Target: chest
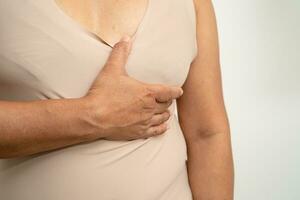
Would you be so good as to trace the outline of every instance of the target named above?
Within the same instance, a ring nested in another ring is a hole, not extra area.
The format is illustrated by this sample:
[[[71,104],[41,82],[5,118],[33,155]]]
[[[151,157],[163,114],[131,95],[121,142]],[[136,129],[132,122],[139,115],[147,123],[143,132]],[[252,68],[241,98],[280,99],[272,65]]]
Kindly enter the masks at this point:
[[[149,5],[149,0],[130,0],[126,1],[112,0],[94,1],[96,0],[81,1],[83,0],[54,0],[58,7],[63,12],[86,29],[95,34],[100,38],[106,43],[111,46],[115,43],[120,39],[122,35],[126,34],[133,35],[147,12]]]
[[[13,66],[15,71],[22,70],[22,76],[12,76],[9,83],[2,78],[2,84],[11,84],[19,79],[25,80],[24,85],[34,85],[34,89],[43,92],[49,92],[52,98],[73,98],[83,96],[88,90],[92,82],[101,69],[109,55],[111,48],[79,28],[68,18],[49,4],[48,1],[7,1],[1,1],[1,8],[7,8],[0,11],[0,19],[9,18],[11,23],[0,22],[2,32],[0,38],[1,45],[0,54],[6,61],[2,65],[0,57],[0,70],[3,77],[11,73]],[[187,13],[189,10],[172,1],[168,1],[169,6],[160,1],[153,1],[151,10],[156,12],[150,12],[147,20],[135,40],[126,67],[127,72],[131,77],[144,82],[182,85],[186,78],[189,70],[190,64],[196,53],[196,40],[194,22]]]

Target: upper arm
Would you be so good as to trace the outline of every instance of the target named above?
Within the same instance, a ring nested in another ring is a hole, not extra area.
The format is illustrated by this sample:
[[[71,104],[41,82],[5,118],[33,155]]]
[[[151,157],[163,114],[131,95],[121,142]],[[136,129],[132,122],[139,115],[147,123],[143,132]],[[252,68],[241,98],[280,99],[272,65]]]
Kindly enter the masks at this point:
[[[196,18],[197,42],[198,52],[195,58],[191,64],[187,78],[183,86],[184,93],[177,101],[178,115],[181,126],[186,137],[198,135],[205,135],[213,133],[228,131],[229,126],[223,99],[221,77],[221,72],[219,58],[219,50],[217,26],[214,10],[211,0],[194,0],[196,11]]]

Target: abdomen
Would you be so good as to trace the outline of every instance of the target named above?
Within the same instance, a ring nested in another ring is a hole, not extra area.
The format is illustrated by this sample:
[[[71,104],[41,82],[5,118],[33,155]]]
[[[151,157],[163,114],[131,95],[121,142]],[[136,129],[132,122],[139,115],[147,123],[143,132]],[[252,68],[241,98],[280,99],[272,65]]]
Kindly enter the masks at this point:
[[[66,148],[36,155],[22,159],[13,159],[0,161],[1,170],[0,175],[1,183],[1,187],[0,191],[2,198],[9,200],[41,200],[64,200],[69,199],[76,200],[83,199],[96,200],[121,199],[140,200],[147,199],[152,200],[168,194],[168,190],[172,190],[172,185],[181,184],[181,189],[183,193],[189,194],[189,187],[187,182],[186,167],[185,163],[186,159],[186,144],[175,115],[170,118],[170,129],[163,134],[145,139],[140,139],[129,141],[116,141],[100,140],[90,143],[81,144]]]

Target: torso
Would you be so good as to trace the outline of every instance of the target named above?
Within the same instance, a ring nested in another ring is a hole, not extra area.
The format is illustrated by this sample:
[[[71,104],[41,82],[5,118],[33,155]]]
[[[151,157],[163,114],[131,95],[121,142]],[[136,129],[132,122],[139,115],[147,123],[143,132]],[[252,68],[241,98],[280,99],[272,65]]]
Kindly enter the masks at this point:
[[[175,113],[176,104],[175,100],[170,107],[172,115],[169,120],[170,128],[167,132],[156,137],[129,141],[118,141],[98,140],[94,142],[77,145],[20,159],[0,160],[0,189],[1,199],[14,200],[20,199],[25,200],[80,200],[84,199],[95,200],[111,200],[115,199],[148,200],[158,199],[187,200],[192,199],[185,163],[187,158],[186,145],[182,131]],[[0,99],[12,101],[39,100],[71,98],[79,98],[85,95],[94,80],[104,65],[111,51],[111,47],[102,43],[95,37],[77,26],[74,22],[80,19],[68,18],[65,12],[61,11],[52,0],[0,0]],[[149,0],[150,4],[146,17],[135,38],[126,67],[129,76],[146,83],[157,83],[182,86],[186,80],[191,62],[197,54],[197,46],[193,0]],[[106,27],[98,33],[112,44],[125,32],[130,33],[129,19],[124,29],[111,33],[113,29],[108,27],[112,24],[108,15],[104,21],[111,22],[106,26],[99,24],[99,27]],[[119,18],[117,14],[115,19],[129,18],[124,12]],[[120,23],[116,20],[117,27],[121,27]],[[140,10],[147,4],[141,4]]]
[[[142,20],[148,5],[148,0],[128,0],[124,1],[112,0],[104,0],[100,1],[90,0],[85,1],[79,0],[54,0],[57,4],[64,12],[81,25],[90,31],[94,33],[105,42],[112,46],[125,34],[134,35],[137,28]]]

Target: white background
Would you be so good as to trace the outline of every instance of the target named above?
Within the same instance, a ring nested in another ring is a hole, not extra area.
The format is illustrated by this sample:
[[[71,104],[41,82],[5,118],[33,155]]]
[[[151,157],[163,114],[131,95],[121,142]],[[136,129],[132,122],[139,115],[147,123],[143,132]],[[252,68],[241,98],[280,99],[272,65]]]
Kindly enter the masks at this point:
[[[224,97],[230,121],[235,165],[235,200],[300,200],[300,194],[300,60],[300,0],[234,0],[218,1],[214,0],[214,5],[218,23],[222,69]]]

